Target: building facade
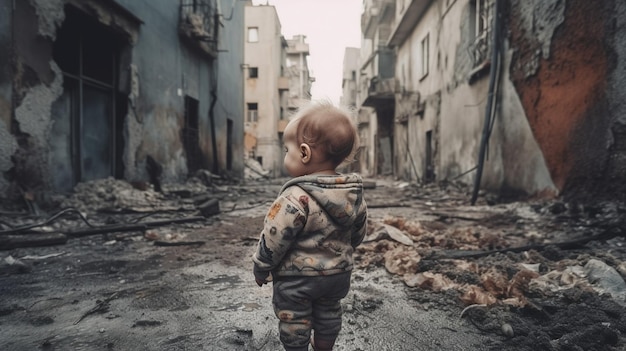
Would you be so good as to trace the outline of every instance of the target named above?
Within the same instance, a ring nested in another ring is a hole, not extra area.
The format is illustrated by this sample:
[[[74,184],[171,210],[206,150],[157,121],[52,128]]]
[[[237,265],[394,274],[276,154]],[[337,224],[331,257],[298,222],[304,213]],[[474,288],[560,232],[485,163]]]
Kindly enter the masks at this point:
[[[395,94],[397,90],[395,75],[395,51],[387,46],[387,42],[391,29],[392,22],[394,18],[395,0],[366,0],[361,18],[361,25],[362,37],[360,58],[358,99],[358,121],[361,130],[367,125],[367,131],[362,135],[360,155],[362,159],[360,163],[362,172],[369,175],[393,175],[396,155],[394,147],[395,140],[394,129]]]
[[[274,6],[262,5],[256,6],[248,5],[245,10],[245,23],[247,34],[245,49],[245,65],[247,72],[245,88],[246,117],[245,122],[246,144],[246,157],[254,159],[273,177],[281,176],[282,170],[282,153],[280,127],[287,124],[285,92],[289,89],[289,82],[284,73],[286,62],[286,53],[287,43],[281,33],[281,24]]]
[[[241,177],[243,173],[243,158],[234,156],[243,153],[243,79],[242,75],[244,2],[233,0],[155,0],[148,3],[125,0],[96,1],[92,0],[18,1],[0,0],[0,45],[9,49],[0,56],[0,158],[0,191],[4,194],[15,188],[37,191],[69,191],[78,182],[109,177],[137,181],[150,179],[150,169],[159,168],[162,182],[179,182],[200,169]]]
[[[376,29],[385,24],[387,9],[393,9],[390,31],[385,36],[386,27],[378,31],[378,40],[388,49],[394,49],[393,79],[385,85],[383,72],[379,71],[375,87],[370,77],[363,77],[361,91],[368,91],[362,106],[374,105],[380,116],[384,100],[393,106],[393,118],[378,119],[378,126],[389,129],[384,133],[379,131],[378,144],[383,134],[392,136],[392,170],[397,178],[420,182],[456,180],[508,196],[552,196],[581,187],[607,186],[614,187],[623,182],[625,174],[624,119],[624,103],[617,97],[626,83],[623,65],[625,28],[623,24],[626,5],[618,2],[591,3],[580,0],[556,1],[444,0],[371,0],[363,15],[363,36],[372,37],[371,23]]]
[[[311,100],[311,87],[316,78],[312,77],[308,66],[309,46],[304,35],[297,35],[287,41],[288,46],[287,49],[286,74],[289,80],[289,90],[287,104],[288,110],[288,114],[291,115],[301,106]]]
[[[309,47],[303,35],[297,35],[287,41],[281,33],[281,24],[274,6],[266,5],[250,6],[246,8],[246,24],[247,38],[245,46],[245,69],[247,73],[245,87],[245,158],[257,161],[269,177],[278,177],[286,175],[282,165],[283,160],[282,135],[290,117],[303,102],[310,100],[310,89],[314,78],[310,76],[307,60],[309,53]]]
[[[356,109],[359,104],[359,77],[361,48],[347,47],[344,52],[342,71],[342,94],[339,102],[341,106],[346,107],[356,112],[356,122],[358,130],[359,140],[359,148],[355,154],[355,159],[348,166],[348,171],[358,172],[364,175],[371,175],[368,169],[369,148],[369,141],[372,139],[371,130],[373,126],[369,122],[369,116],[364,113],[367,108],[363,107],[360,112]],[[368,118],[361,118],[364,116]]]

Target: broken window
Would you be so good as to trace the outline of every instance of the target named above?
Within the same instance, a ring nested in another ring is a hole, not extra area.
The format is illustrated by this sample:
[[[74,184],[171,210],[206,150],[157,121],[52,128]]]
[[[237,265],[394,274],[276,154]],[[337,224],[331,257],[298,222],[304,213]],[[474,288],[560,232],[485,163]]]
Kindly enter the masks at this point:
[[[120,160],[123,146],[119,130],[124,114],[123,109],[115,106],[120,94],[116,90],[118,67],[118,58],[124,41],[120,37],[81,11],[69,6],[66,10],[66,18],[58,33],[53,48],[53,58],[63,72],[63,93],[53,106],[52,114],[53,124],[50,141],[50,161],[55,169],[52,181],[54,188],[61,190],[70,190],[77,182],[117,176],[122,173]]]
[[[256,123],[258,120],[258,104],[256,103],[248,103],[247,106],[248,111],[247,116],[247,122]]]
[[[470,49],[472,56],[474,66],[478,66],[488,59],[493,12],[493,0],[472,0],[470,4],[470,33],[472,36],[472,43]]]
[[[218,21],[217,5],[215,0],[180,0],[180,33],[182,38],[186,39],[186,42],[199,49],[214,59],[217,55]]]

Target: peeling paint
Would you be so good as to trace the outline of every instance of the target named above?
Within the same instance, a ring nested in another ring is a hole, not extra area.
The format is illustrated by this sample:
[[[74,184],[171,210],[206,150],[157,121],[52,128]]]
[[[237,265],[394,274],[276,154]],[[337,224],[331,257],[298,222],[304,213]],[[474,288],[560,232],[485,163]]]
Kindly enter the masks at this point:
[[[545,60],[550,57],[551,51],[552,40],[555,30],[565,21],[565,7],[566,1],[560,0],[532,0],[523,2],[513,2],[513,10],[516,14],[517,25],[513,22],[512,31],[524,36],[525,40],[531,44],[527,47],[523,46],[517,48],[518,52],[522,57],[519,61],[515,71],[519,72],[523,72],[525,77],[529,77],[537,73],[540,66],[540,58]]]
[[[601,137],[602,131],[595,127],[590,129],[586,121],[596,124],[597,120],[605,117],[598,115],[606,86],[607,60],[603,44],[604,32],[603,7],[586,1],[570,0],[568,4],[565,20],[556,34],[554,29],[547,30],[541,40],[551,39],[550,45],[537,40],[534,36],[547,27],[544,22],[552,18],[560,20],[561,6],[545,6],[544,11],[552,10],[558,13],[542,15],[543,20],[537,20],[538,15],[534,8],[530,9],[528,4],[520,1],[512,9],[510,17],[512,22],[511,35],[513,45],[518,51],[514,65],[518,68],[527,66],[529,62],[538,59],[536,52],[543,51],[536,73],[530,77],[527,71],[514,68],[512,77],[535,137],[542,150],[556,187],[562,190],[570,179],[590,174],[597,167],[598,157],[597,147],[604,148],[598,141],[607,139]],[[551,52],[546,60],[545,46],[551,47]],[[526,56],[523,52],[535,54]],[[526,28],[531,22],[533,27]]]
[[[56,39],[56,29],[61,26],[62,23],[65,18],[64,7],[64,0],[29,0],[36,10],[38,23],[38,31],[41,36],[54,40]]]
[[[15,119],[18,123],[19,130],[27,139],[26,147],[22,147],[19,153],[14,154],[17,162],[16,167],[16,177],[25,186],[31,188],[47,187],[49,179],[45,174],[47,174],[48,158],[48,141],[50,128],[51,105],[60,97],[63,91],[62,86],[62,76],[61,72],[56,64],[51,64],[51,69],[55,74],[55,80],[48,86],[41,84],[27,91],[20,105],[15,109]]]

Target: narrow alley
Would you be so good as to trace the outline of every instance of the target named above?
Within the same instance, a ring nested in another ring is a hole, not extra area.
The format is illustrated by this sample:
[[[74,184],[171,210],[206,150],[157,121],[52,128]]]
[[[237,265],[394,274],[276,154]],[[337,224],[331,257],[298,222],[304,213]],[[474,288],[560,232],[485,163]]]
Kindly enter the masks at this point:
[[[282,184],[281,179],[233,183],[205,172],[183,184],[165,186],[162,193],[111,178],[80,184],[72,196],[54,198],[61,211],[48,217],[34,216],[7,207],[1,211],[0,315],[0,350],[279,350],[277,322],[271,307],[271,288],[257,287],[252,276],[250,254],[258,238],[264,214]],[[369,213],[368,236],[358,250],[352,290],[343,303],[345,323],[335,350],[625,350],[626,344],[625,294],[626,252],[623,236],[624,204],[606,202],[576,206],[556,200],[503,203],[483,193],[476,206],[469,206],[469,190],[452,183],[422,187],[386,179],[368,179],[365,184]]]

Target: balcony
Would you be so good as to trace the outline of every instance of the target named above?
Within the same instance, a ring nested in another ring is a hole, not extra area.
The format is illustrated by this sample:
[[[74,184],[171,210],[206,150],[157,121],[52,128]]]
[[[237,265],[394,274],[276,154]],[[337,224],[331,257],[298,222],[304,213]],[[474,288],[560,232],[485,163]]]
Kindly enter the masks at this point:
[[[279,78],[278,76],[278,90],[280,91],[284,91],[289,90],[289,78],[284,76],[280,76]]]
[[[285,129],[289,121],[289,120],[284,119],[280,119],[278,122],[277,127],[277,132],[281,133],[284,132]]]
[[[215,4],[215,0],[180,0],[179,34],[183,42],[212,59],[217,58],[217,9]]]
[[[364,106],[374,107],[394,101],[398,85],[395,78],[380,79],[379,77],[373,77],[373,78],[365,81],[364,86],[367,92],[366,96],[362,104]]]
[[[395,7],[395,0],[365,0],[365,9],[361,16],[361,31],[365,39],[374,39],[376,33],[376,29],[383,23],[389,22],[394,15]]]
[[[309,46],[308,44],[299,42],[295,43],[289,42],[289,44],[287,48],[286,49],[286,53],[289,54],[300,54],[309,55]]]
[[[394,77],[395,73],[395,51],[385,46],[378,46],[378,48],[373,52],[370,55],[361,66],[360,70],[362,75],[364,74],[370,77],[380,76],[382,79]]]
[[[396,20],[394,28],[387,44],[392,47],[401,46],[421,19],[433,0],[412,0]]]
[[[395,73],[395,52],[391,49],[385,46],[379,46],[378,49],[371,54],[361,67],[360,93],[363,99],[362,105],[367,106],[374,106],[383,100],[387,103],[387,100],[393,100],[396,90],[396,81],[394,77]]]
[[[310,103],[310,99],[303,98],[297,97],[289,97],[287,101],[287,106],[289,110],[295,110],[309,103]]]

